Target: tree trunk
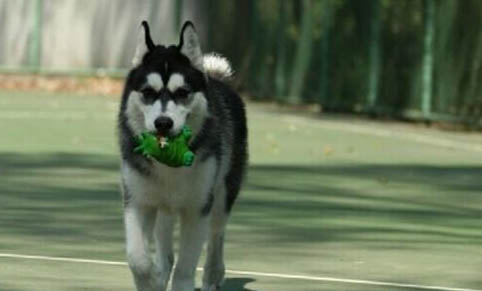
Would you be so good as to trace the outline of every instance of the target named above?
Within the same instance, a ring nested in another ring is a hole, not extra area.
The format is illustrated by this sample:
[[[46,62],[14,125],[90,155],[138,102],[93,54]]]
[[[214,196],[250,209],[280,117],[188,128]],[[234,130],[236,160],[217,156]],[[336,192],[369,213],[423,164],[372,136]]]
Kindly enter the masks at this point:
[[[323,11],[322,31],[321,48],[320,81],[320,91],[319,102],[323,110],[325,105],[327,107],[329,96],[328,92],[329,84],[329,76],[328,71],[330,60],[330,54],[329,50],[331,34],[332,25],[333,21],[334,7],[332,1],[334,0],[325,0],[323,7],[324,13]]]
[[[43,0],[36,0],[33,11],[33,19],[34,19],[31,37],[29,56],[30,60],[30,66],[36,71],[40,71],[42,52],[42,28],[43,6]]]
[[[276,98],[280,101],[284,100],[286,93],[286,34],[286,23],[287,19],[286,14],[286,1],[279,1],[279,18],[278,22],[277,51],[276,61],[275,76]]]
[[[424,0],[424,45],[423,52],[422,75],[422,112],[425,119],[429,119],[431,111],[432,94],[433,80],[433,50],[434,28],[434,23],[435,5],[434,0]]]
[[[369,70],[367,102],[367,112],[374,112],[378,96],[378,92],[379,86],[378,86],[380,71],[381,54],[380,49],[380,5],[379,0],[371,0],[370,14],[370,32],[369,55]]]
[[[303,0],[303,10],[302,19],[301,34],[297,50],[291,82],[291,89],[287,101],[290,104],[301,104],[303,100],[301,95],[303,91],[304,82],[307,69],[308,69],[311,56],[312,32],[312,6],[311,0]]]

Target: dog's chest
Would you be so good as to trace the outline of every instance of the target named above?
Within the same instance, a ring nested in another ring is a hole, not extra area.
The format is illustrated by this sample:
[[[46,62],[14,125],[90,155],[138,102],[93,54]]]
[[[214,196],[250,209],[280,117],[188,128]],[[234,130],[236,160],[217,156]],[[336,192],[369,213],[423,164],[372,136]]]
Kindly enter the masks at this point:
[[[164,208],[175,211],[182,208],[202,206],[205,201],[207,196],[212,189],[215,182],[216,170],[216,162],[213,158],[199,164],[194,163],[192,167],[184,168],[172,168],[158,163],[154,163],[150,176],[142,176],[136,173],[131,170],[123,173],[124,179],[127,183],[130,191],[136,201],[142,204]]]

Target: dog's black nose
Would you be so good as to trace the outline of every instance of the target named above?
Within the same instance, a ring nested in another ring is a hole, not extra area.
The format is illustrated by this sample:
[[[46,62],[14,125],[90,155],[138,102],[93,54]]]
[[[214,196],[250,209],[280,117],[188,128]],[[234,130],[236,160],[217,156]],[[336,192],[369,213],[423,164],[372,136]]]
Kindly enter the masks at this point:
[[[159,132],[163,134],[167,134],[169,130],[173,127],[173,121],[171,118],[167,117],[160,117],[156,119],[154,123],[155,126],[158,131]]]

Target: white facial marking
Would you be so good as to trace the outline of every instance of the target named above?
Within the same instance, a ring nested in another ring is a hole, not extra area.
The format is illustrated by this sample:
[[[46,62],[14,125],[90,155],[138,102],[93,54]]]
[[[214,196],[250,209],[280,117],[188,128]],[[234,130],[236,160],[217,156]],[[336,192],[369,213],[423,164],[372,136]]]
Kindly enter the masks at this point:
[[[174,92],[179,88],[184,86],[185,85],[185,81],[183,76],[182,75],[178,73],[175,73],[171,75],[167,85],[167,87],[169,90],[169,91],[173,93]]]
[[[159,91],[164,87],[164,85],[161,76],[157,73],[149,73],[151,74],[147,75],[147,82],[154,90]]]
[[[141,96],[140,92],[132,91],[129,96],[126,108],[126,113],[127,121],[128,125],[131,129],[136,135],[140,134],[141,132],[145,130],[144,121],[144,117],[143,113],[141,109],[142,105]]]
[[[154,121],[161,116],[161,104],[160,100],[156,100],[153,104],[145,105],[143,107],[145,122],[145,126],[148,131],[154,131],[156,130]]]
[[[186,118],[189,112],[190,112],[190,108],[187,108],[185,105],[181,104],[177,104],[173,101],[171,100],[167,102],[166,109],[163,115],[169,117],[173,120],[173,124],[172,133],[174,134],[178,134],[182,129],[186,121]]]
[[[188,102],[175,102],[170,99],[164,107],[160,100],[158,100],[151,104],[145,104],[142,99],[142,93],[133,90],[129,97],[126,112],[129,127],[133,130],[134,134],[138,135],[145,131],[155,131],[155,120],[161,116],[165,116],[171,118],[173,122],[173,127],[170,134],[176,135],[181,132],[184,125],[189,125],[193,131],[194,135],[198,133],[202,126],[205,118],[209,116],[205,95],[201,92],[192,93]],[[175,73],[170,78],[167,87],[171,90],[175,91],[180,87],[185,86],[185,81],[182,75]],[[151,73],[148,77],[148,83],[154,89],[160,88],[163,84],[159,74]]]
[[[129,126],[134,134],[138,135],[145,131],[154,131],[156,130],[154,122],[157,118],[161,116],[161,108],[162,106],[160,100],[155,101],[153,104],[146,104],[140,100],[142,95],[141,93],[134,91],[130,94],[128,101],[126,111],[127,121]]]
[[[165,112],[161,115],[169,117],[173,120],[173,124],[172,133],[177,134],[181,131],[184,125],[189,125],[193,131],[194,135],[196,135],[202,127],[204,120],[208,115],[207,102],[203,93],[201,92],[195,92],[192,97],[192,101],[187,104],[179,103],[176,104],[175,102],[171,100],[167,102]]]

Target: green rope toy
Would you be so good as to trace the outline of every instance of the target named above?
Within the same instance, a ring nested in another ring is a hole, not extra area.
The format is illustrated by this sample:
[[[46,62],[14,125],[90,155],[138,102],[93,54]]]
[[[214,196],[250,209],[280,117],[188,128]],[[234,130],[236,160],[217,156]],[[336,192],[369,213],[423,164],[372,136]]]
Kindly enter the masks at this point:
[[[192,135],[192,131],[189,127],[185,126],[184,127],[180,134],[174,137],[163,137],[159,138],[155,135],[149,132],[145,132],[135,138],[138,145],[134,150],[134,152],[139,153],[146,157],[153,158],[159,162],[167,165],[171,167],[191,166],[194,160],[194,153],[188,148],[188,143]]]

